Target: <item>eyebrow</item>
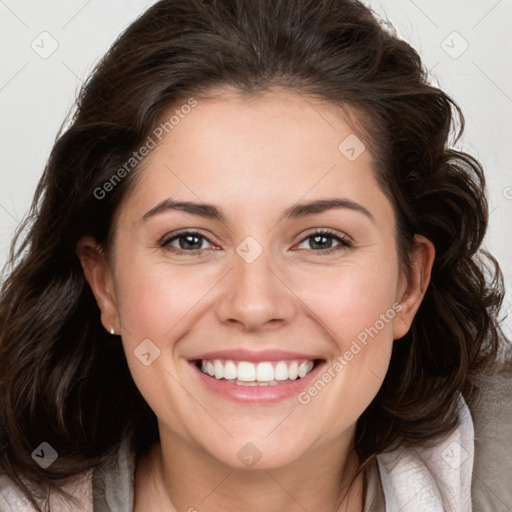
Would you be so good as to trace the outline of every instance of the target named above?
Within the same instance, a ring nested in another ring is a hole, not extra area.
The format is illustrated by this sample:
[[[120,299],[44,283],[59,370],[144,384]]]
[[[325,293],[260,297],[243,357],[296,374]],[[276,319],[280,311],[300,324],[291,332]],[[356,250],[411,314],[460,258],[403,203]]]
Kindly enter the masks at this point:
[[[375,224],[375,218],[366,208],[359,204],[350,200],[343,198],[339,199],[334,199],[318,200],[297,204],[284,211],[283,219],[294,220],[321,213],[332,209],[343,208],[362,213]],[[190,202],[191,201],[175,201],[169,198],[161,202],[143,215],[142,220],[145,221],[155,216],[171,210],[183,211],[183,212],[209,219],[226,222],[226,217],[219,208],[210,204]]]

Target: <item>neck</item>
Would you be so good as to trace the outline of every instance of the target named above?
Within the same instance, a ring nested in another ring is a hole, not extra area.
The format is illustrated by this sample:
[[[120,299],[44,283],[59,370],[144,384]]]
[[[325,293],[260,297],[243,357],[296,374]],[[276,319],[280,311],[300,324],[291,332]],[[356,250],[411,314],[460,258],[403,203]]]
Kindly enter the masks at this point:
[[[159,510],[197,512],[213,512],[241,510],[245,512],[273,512],[314,510],[320,512],[362,512],[364,504],[364,478],[362,472],[354,481],[353,485],[348,489],[358,464],[357,456],[350,448],[352,440],[339,439],[336,443],[330,442],[306,453],[298,459],[284,466],[265,469],[238,469],[225,465],[194,445],[170,435],[163,437],[137,464],[134,511],[142,510],[146,511]]]

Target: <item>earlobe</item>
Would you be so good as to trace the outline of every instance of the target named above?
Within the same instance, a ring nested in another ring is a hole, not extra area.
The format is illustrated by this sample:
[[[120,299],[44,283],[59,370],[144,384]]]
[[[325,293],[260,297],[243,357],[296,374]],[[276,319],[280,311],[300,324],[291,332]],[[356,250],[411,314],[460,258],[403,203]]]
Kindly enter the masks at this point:
[[[404,284],[399,291],[399,295],[397,299],[403,307],[397,316],[393,325],[393,339],[399,339],[405,335],[409,330],[415,315],[420,306],[430,282],[431,272],[435,256],[435,248],[432,242],[419,234],[414,236],[415,247],[411,256],[411,274],[410,278],[406,283],[404,275],[403,280]]]
[[[108,332],[119,332],[119,320],[117,308],[117,303],[114,290],[111,270],[102,248],[96,242],[93,237],[85,236],[78,242],[76,251],[81,263],[82,268],[86,279],[92,291],[101,312],[101,321],[103,325]]]

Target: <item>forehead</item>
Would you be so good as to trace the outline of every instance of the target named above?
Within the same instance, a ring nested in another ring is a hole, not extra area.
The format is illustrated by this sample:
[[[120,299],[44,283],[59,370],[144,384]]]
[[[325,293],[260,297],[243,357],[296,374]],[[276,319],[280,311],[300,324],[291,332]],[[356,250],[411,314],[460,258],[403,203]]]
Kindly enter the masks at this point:
[[[360,131],[346,117],[340,109],[328,103],[287,91],[270,92],[262,95],[250,97],[230,92],[220,91],[204,99],[198,99],[195,107],[173,118],[180,120],[162,138],[160,143],[145,159],[130,202],[141,210],[147,210],[168,197],[214,204],[239,215],[244,211],[251,215],[261,214],[303,199],[329,198],[341,194],[355,201],[370,203],[383,200],[373,173],[373,159]],[[165,123],[181,106],[176,105],[162,116],[161,123]]]

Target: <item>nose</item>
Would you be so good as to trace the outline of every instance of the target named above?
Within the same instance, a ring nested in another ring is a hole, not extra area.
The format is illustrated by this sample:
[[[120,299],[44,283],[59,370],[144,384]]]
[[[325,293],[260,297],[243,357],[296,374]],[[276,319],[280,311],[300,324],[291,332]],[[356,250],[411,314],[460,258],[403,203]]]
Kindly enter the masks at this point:
[[[234,267],[225,279],[222,291],[217,301],[216,311],[217,317],[223,324],[235,324],[241,329],[247,332],[272,329],[290,322],[296,312],[296,298],[292,291],[286,283],[286,279],[272,263],[267,250],[263,252],[255,261],[249,262],[235,253],[233,260]]]

